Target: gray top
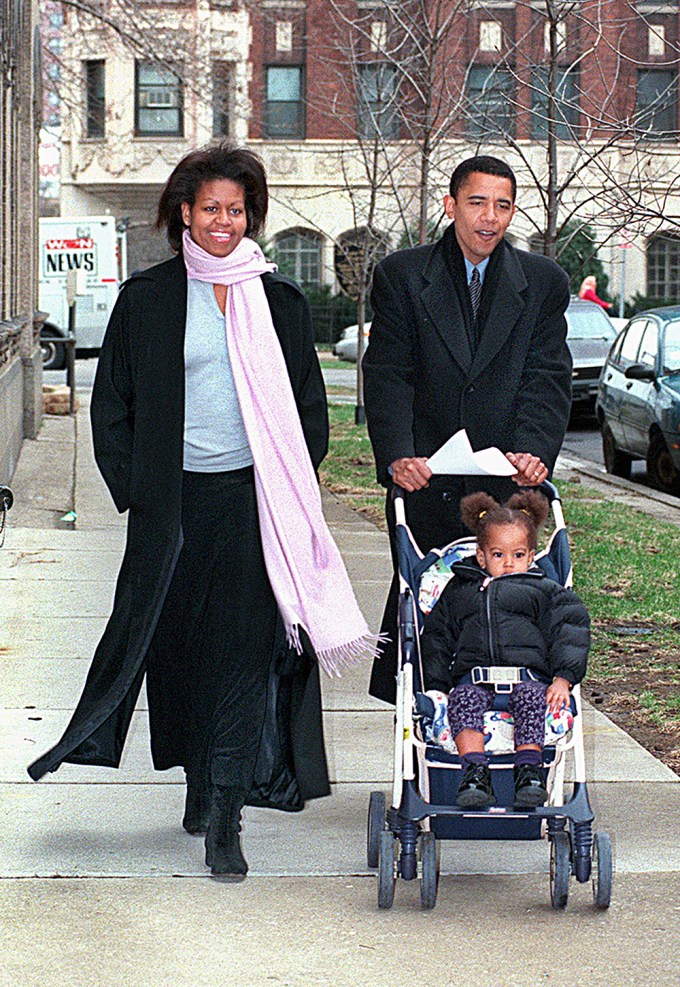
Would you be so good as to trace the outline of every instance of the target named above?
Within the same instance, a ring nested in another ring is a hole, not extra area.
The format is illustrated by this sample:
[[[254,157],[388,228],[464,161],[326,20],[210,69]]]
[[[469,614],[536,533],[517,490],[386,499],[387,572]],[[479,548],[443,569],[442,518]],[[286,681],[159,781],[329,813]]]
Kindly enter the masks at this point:
[[[184,469],[196,472],[219,472],[237,469],[253,464],[252,457],[237,397],[227,345],[224,316],[220,310],[211,284],[189,279],[188,286],[185,349],[185,392]]]

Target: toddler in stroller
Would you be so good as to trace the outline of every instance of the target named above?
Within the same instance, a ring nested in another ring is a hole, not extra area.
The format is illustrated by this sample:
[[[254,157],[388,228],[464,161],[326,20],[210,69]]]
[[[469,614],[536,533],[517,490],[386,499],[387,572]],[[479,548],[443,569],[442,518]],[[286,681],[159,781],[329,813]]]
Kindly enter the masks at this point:
[[[378,869],[378,906],[392,907],[397,877],[409,882],[419,877],[422,908],[433,908],[437,899],[440,845],[444,841],[518,841],[547,839],[550,849],[550,893],[553,909],[566,908],[571,876],[581,884],[591,880],[595,907],[608,908],[611,898],[613,865],[610,835],[593,831],[594,815],[588,798],[580,681],[585,671],[590,635],[588,613],[571,589],[573,571],[560,495],[552,483],[544,482],[539,490],[518,494],[502,507],[486,494],[464,501],[465,514],[478,539],[465,538],[422,554],[406,524],[405,491],[393,489],[399,574],[399,657],[394,724],[394,764],[391,802],[382,791],[371,791],[368,808],[367,864]],[[544,494],[556,524],[544,550],[535,554],[537,530],[545,516]],[[566,795],[564,786],[567,761],[571,769],[572,794]],[[510,699],[516,722],[507,707]]]
[[[550,579],[534,563],[538,530],[546,521],[550,505],[540,493],[527,491],[515,495],[502,507],[490,495],[481,492],[462,499],[460,516],[476,537],[476,556],[453,563],[451,578],[427,620],[421,646],[425,689],[448,693],[448,722],[464,770],[455,802],[466,809],[484,809],[496,803],[484,740],[484,714],[492,708],[498,680],[508,693],[508,710],[514,718],[514,805],[520,810],[544,804],[548,796],[541,770],[546,711],[556,714],[570,705],[570,691],[585,675],[589,641],[589,616],[576,594]]]

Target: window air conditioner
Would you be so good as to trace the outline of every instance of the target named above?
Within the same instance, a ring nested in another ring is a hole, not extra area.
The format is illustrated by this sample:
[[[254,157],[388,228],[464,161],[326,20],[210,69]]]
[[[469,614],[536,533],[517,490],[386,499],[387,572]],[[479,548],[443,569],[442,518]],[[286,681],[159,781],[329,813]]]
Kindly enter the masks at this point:
[[[160,89],[153,91],[148,91],[144,94],[146,98],[143,101],[143,105],[151,109],[171,109],[176,107],[176,93],[171,89]]]

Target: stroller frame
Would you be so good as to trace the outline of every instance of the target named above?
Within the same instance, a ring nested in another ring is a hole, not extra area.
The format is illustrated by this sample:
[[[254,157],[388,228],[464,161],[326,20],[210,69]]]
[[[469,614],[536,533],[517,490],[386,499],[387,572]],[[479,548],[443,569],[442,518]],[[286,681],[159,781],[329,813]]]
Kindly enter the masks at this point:
[[[570,737],[557,740],[548,774],[549,804],[532,809],[515,810],[512,806],[496,806],[481,810],[469,810],[450,803],[434,804],[418,788],[418,768],[429,794],[429,771],[426,760],[427,743],[418,736],[415,697],[424,685],[420,652],[420,617],[416,584],[431,555],[424,558],[406,525],[405,490],[393,487],[400,588],[397,693],[394,728],[393,788],[389,809],[383,792],[371,792],[368,815],[367,858],[369,867],[378,867],[378,907],[392,907],[397,877],[412,881],[420,875],[421,906],[429,910],[436,904],[439,876],[439,845],[430,821],[450,819],[454,827],[463,822],[464,835],[442,838],[465,839],[534,839],[547,836],[550,846],[550,892],[553,909],[566,908],[571,875],[581,884],[591,880],[595,907],[606,908],[610,905],[612,881],[612,849],[608,834],[593,832],[594,817],[587,790],[580,686],[575,686],[572,692],[573,726]],[[549,499],[555,527],[547,548],[536,559],[548,557],[555,551],[561,571],[555,571],[563,585],[570,588],[572,576],[562,503],[556,487],[546,480],[538,489]],[[564,778],[568,751],[574,756],[572,796],[564,802]],[[456,768],[459,759],[442,752],[443,767]],[[474,541],[462,539],[451,544],[474,549]],[[483,834],[478,837],[464,828],[478,825]],[[531,835],[507,835],[514,828]]]

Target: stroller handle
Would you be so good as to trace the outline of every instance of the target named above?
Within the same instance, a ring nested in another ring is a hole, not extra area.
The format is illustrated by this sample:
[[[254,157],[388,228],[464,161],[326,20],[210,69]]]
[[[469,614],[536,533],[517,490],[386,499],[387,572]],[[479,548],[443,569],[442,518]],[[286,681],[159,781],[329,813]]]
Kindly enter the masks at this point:
[[[517,489],[526,490],[537,490],[545,495],[548,500],[551,504],[555,501],[561,502],[561,497],[557,488],[551,481],[545,480],[541,484],[531,487],[520,487]],[[392,482],[390,489],[392,499],[404,501],[409,494],[405,489]]]
[[[564,527],[564,521],[561,498],[556,486],[550,481],[546,480],[536,487],[518,487],[518,490],[537,490],[544,494],[548,500],[558,527]],[[394,515],[397,526],[406,526],[406,500],[408,493],[405,489],[396,484],[392,483],[390,490],[390,496],[394,511]]]

